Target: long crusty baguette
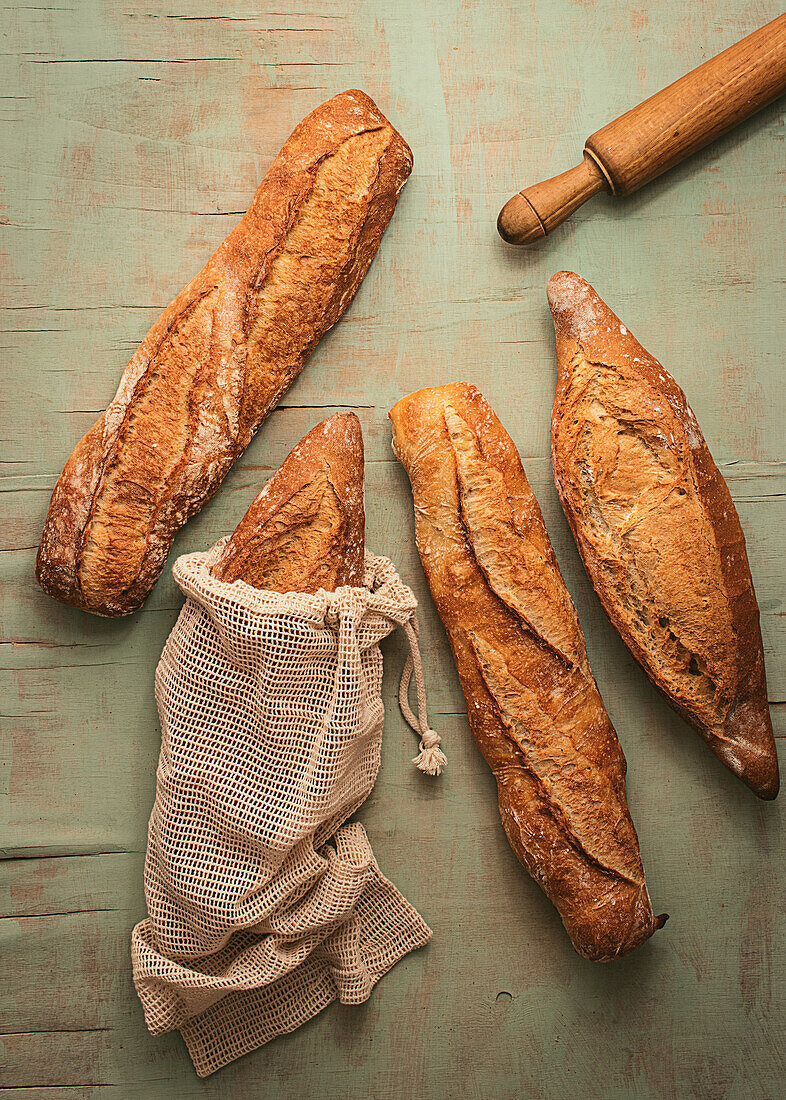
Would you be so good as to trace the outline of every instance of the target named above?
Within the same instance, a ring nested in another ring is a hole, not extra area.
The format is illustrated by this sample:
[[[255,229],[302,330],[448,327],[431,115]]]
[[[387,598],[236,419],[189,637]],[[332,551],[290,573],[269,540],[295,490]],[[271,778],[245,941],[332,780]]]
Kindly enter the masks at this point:
[[[588,573],[612,623],[658,689],[728,767],[761,798],[774,799],[779,789],[778,763],[768,705],[759,615],[738,514],[682,390],[579,275],[562,271],[550,279],[547,292],[556,328],[558,375],[552,422],[553,465],[558,491]]]
[[[295,591],[315,593],[321,588],[331,592],[343,585],[358,586],[363,583],[364,559],[364,459],[362,433],[356,414],[339,413],[317,425],[296,446],[260,492],[225,545],[211,571],[217,579],[230,582],[240,579],[255,587],[281,592]]]
[[[447,632],[467,704],[472,735],[497,779],[501,820],[515,853],[556,906],[577,951],[588,959],[603,961],[622,956],[641,944],[664,922],[653,915],[625,790],[626,761],[588,665],[583,635],[551,547],[539,508],[512,442],[480,392],[465,383],[417,392],[399,401],[392,410],[394,449],[409,475],[413,487],[417,544],[432,595]]]
[[[265,417],[301,371],[308,353],[348,306],[374,255],[413,163],[409,147],[364,93],[350,90],[322,104],[295,129],[260,185],[245,216],[196,277],[165,310],[127,366],[114,401],[71,455],[53,493],[35,567],[41,586],[54,597],[99,615],[118,616],[138,610],[157,580],[178,528],[206,503]]]

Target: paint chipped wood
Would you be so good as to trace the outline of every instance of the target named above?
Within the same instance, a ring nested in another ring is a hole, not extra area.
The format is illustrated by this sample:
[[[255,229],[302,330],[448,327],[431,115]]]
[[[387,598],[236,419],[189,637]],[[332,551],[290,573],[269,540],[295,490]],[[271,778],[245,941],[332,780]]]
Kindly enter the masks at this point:
[[[684,386],[740,511],[759,599],[775,728],[786,737],[786,618],[783,607],[786,465],[783,461],[782,108],[772,107],[629,200],[596,199],[551,239],[525,252],[504,247],[493,228],[500,205],[523,179],[559,172],[584,135],[777,14],[773,3],[632,4],[624,0],[353,2],[217,6],[213,0],[187,0],[176,7],[135,0],[97,4],[70,2],[7,7],[0,74],[5,295],[0,317],[4,388],[0,493],[0,669],[3,753],[0,903],[3,997],[0,1003],[0,1083],[12,1097],[94,1097],[408,1097],[773,1097],[786,1089],[780,1023],[786,979],[782,805],[760,805],[660,700],[606,622],[583,572],[556,498],[547,455],[555,369],[544,283],[566,266],[584,274]],[[361,1008],[332,1007],[299,1032],[198,1083],[178,1036],[148,1037],[130,978],[129,929],[143,913],[141,874],[159,738],[152,688],[154,666],[182,599],[167,573],[142,611],[123,622],[97,620],[51,601],[36,587],[32,567],[48,498],[65,458],[114,393],[122,368],[153,320],[233,226],[292,126],[318,102],[351,85],[367,89],[414,148],[416,167],[374,264],[354,303],[209,505],[179,535],[174,553],[203,548],[230,529],[297,439],[335,408],[355,408],[366,437],[369,547],[392,556],[422,600],[423,649],[433,723],[444,736],[451,765],[438,784],[413,773],[410,736],[396,710],[393,687],[405,655],[397,638],[385,642],[387,724],[380,780],[361,814],[381,865],[435,928],[434,943],[397,966]],[[587,636],[590,659],[628,757],[630,800],[655,904],[673,917],[659,938],[623,963],[598,968],[575,957],[552,908],[515,861],[499,826],[492,780],[469,738],[458,682],[413,549],[409,487],[390,450],[386,410],[403,392],[459,377],[480,385],[519,446]]]

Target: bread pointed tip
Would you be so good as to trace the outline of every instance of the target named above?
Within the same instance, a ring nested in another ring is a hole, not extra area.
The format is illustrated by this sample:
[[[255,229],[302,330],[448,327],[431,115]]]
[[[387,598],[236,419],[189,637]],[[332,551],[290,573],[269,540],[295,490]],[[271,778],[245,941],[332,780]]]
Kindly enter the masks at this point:
[[[360,421],[353,411],[335,413],[312,428],[297,444],[261,490],[211,566],[214,578],[229,583],[239,580],[257,588],[283,592],[293,591],[315,593],[321,588],[331,592],[344,585],[359,586],[363,579],[365,536],[364,481],[364,450]]]
[[[777,758],[773,750],[773,755],[763,759],[760,766],[751,771],[736,772],[741,780],[761,799],[765,801],[772,801],[778,796],[780,788],[780,779]]]
[[[779,775],[776,774],[773,781],[769,785],[765,786],[756,792],[761,799],[767,801],[772,801],[778,796],[780,788],[780,782]]]
[[[363,90],[357,87],[353,87],[344,90],[336,94],[332,99],[339,103],[347,103],[353,105],[358,105],[354,109],[379,115],[384,122],[388,121],[384,116],[381,111],[375,100]],[[352,105],[349,110],[353,110]]]
[[[364,444],[360,420],[353,411],[335,413],[315,426],[301,442],[310,446],[321,446],[324,457],[328,463],[337,461],[347,468],[349,481],[359,478],[362,483],[364,468]],[[321,444],[316,443],[321,435]]]
[[[377,113],[381,113],[379,107],[371,96],[362,89],[355,87],[351,87],[337,93],[325,102],[339,102],[344,100],[359,101],[365,111],[370,108]]]
[[[756,696],[745,695],[731,708],[720,731],[698,730],[716,756],[755,794],[764,801],[771,801],[777,797],[780,787],[779,767],[777,750],[766,693],[766,686],[760,685]]]
[[[547,298],[553,317],[556,330],[561,335],[580,338],[582,334],[597,328],[608,309],[588,282],[579,275],[570,271],[560,271],[551,276],[547,285]]]
[[[774,768],[770,765],[755,769],[738,767],[731,761],[727,755],[716,753],[733,774],[759,798],[764,801],[772,801],[778,796],[780,788],[780,779],[776,762]]]
[[[317,425],[317,429],[321,428],[326,432],[330,430],[341,429],[359,438],[362,446],[362,433],[360,421],[356,413],[352,411],[342,411],[332,415]]]

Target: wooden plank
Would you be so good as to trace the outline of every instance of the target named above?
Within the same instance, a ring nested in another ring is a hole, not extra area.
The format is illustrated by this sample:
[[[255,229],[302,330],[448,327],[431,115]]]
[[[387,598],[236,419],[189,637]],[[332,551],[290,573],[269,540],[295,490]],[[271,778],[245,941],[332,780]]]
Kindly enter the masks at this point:
[[[757,803],[657,696],[607,623],[583,572],[555,494],[547,453],[555,370],[544,283],[561,266],[583,273],[684,386],[742,516],[760,604],[773,716],[781,739],[786,733],[786,629],[782,603],[786,492],[783,440],[782,108],[775,106],[625,202],[597,198],[549,240],[524,252],[506,248],[493,231],[497,210],[516,188],[570,166],[583,138],[633,103],[779,13],[770,0],[644,5],[621,1],[414,0],[217,6],[214,1],[9,4],[0,70],[0,158],[5,296],[0,317],[5,402],[0,407],[0,692],[4,743],[0,843],[8,858],[0,866],[0,935],[4,979],[0,1013],[0,1083],[9,1097],[298,1097],[351,1098],[680,1097],[768,1100],[786,1090],[780,1023],[786,979],[782,807]],[[444,733],[450,768],[437,784],[414,772],[414,740],[397,711],[395,692],[405,649],[396,636],[385,642],[387,722],[380,778],[361,815],[381,866],[434,926],[434,942],[393,969],[365,1007],[334,1006],[304,1028],[199,1083],[178,1036],[148,1037],[130,977],[129,930],[144,911],[141,877],[159,734],[150,681],[181,600],[168,571],[141,613],[119,623],[94,619],[50,601],[36,585],[31,570],[50,491],[70,450],[111,398],[124,364],[162,307],[199,268],[245,209],[258,180],[292,126],[319,101],[354,85],[377,98],[413,146],[416,167],[376,260],[355,301],[210,504],[179,536],[172,555],[206,546],[233,527],[260,486],[309,427],[339,406],[357,409],[366,438],[369,546],[392,557],[419,597],[431,720]],[[666,929],[633,958],[596,968],[573,955],[552,908],[515,861],[500,829],[492,781],[469,737],[456,675],[412,545],[409,486],[390,449],[387,409],[403,392],[461,377],[482,387],[519,446],[585,629],[592,665],[629,760],[629,795],[654,900],[672,914]]]

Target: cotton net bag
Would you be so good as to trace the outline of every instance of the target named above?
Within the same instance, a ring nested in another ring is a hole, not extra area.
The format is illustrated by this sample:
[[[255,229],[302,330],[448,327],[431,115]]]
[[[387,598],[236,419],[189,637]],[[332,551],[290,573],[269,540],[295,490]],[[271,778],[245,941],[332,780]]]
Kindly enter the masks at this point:
[[[205,1076],[279,1035],[291,1032],[336,999],[347,1005],[365,1002],[375,984],[401,957],[431,940],[431,929],[378,868],[362,824],[345,822],[372,790],[379,766],[383,725],[381,640],[400,625],[411,647],[399,693],[404,716],[421,737],[417,767],[438,776],[445,762],[436,733],[428,728],[417,634],[416,599],[387,559],[366,553],[364,585],[308,594],[273,592],[215,579],[210,571],[226,539],[208,552],[180,556],[172,572],[187,599],[156,668],[155,691],[162,731],[155,802],[150,820],[144,882],[148,916],[132,932],[133,976],[151,1034],[180,1030],[199,1076]],[[419,718],[410,711],[406,694],[414,671]]]

